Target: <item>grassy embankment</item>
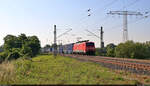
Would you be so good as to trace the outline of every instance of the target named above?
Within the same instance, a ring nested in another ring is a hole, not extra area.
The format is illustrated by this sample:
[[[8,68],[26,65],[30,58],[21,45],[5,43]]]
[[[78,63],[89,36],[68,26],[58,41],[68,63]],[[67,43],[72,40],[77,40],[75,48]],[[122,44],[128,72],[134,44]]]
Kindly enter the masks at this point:
[[[63,57],[59,56],[55,59],[52,55],[42,55],[34,58],[33,57],[31,62],[31,60],[19,59],[15,61],[12,61],[8,63],[4,63],[0,64],[0,84],[133,84],[137,83],[137,80],[129,80],[128,78],[130,74],[122,72],[117,72],[117,73],[109,69],[102,67],[99,65],[94,63],[88,62],[83,62],[67,57]],[[144,81],[146,83],[150,83],[150,79],[145,78]],[[124,76],[127,75],[127,77],[126,78],[122,77]]]

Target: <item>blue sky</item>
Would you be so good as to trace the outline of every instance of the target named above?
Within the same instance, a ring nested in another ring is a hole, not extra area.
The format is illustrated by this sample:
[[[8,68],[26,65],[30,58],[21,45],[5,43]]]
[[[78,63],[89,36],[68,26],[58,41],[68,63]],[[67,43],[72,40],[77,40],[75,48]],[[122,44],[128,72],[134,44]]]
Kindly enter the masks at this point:
[[[57,40],[62,40],[63,44],[66,44],[71,42],[75,42],[77,41],[76,37],[82,37],[81,41],[87,39],[91,41],[95,41],[96,47],[99,47],[99,39],[93,36],[87,36],[90,35],[89,33],[84,30],[87,29],[98,35],[99,35],[99,30],[102,25],[104,28],[104,39],[105,45],[112,43],[118,44],[118,43],[122,42],[122,16],[114,15],[115,16],[109,15],[106,14],[110,11],[123,10],[135,11],[143,13],[143,14],[148,11],[150,12],[150,0],[0,0],[0,30],[1,28],[0,45],[4,44],[3,43],[3,39],[7,34],[18,35],[21,33],[25,33],[28,36],[37,35],[41,42],[42,47],[46,44],[52,44],[53,40],[53,25],[56,24],[57,26],[57,35],[59,35],[64,32],[71,28],[73,29],[68,34],[64,35]],[[149,17],[145,19],[139,20],[142,16],[128,16],[128,21],[129,39],[137,42],[141,42],[150,41],[150,19]],[[91,9],[91,16],[86,16],[88,15],[87,11],[90,7]]]

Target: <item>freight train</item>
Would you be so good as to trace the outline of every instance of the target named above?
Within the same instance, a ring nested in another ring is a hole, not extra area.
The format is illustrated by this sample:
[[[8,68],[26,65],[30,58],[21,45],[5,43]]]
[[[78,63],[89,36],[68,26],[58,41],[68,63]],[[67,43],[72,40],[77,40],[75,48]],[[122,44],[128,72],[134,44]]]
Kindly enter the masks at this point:
[[[84,40],[86,41],[81,41],[74,43],[72,43],[64,45],[58,45],[57,48],[57,53],[59,53],[62,54],[60,53],[65,54],[78,54],[91,55],[95,55],[95,51],[96,51],[94,42],[89,42],[89,40]],[[51,47],[50,52],[53,52],[54,50],[54,48],[52,48]]]

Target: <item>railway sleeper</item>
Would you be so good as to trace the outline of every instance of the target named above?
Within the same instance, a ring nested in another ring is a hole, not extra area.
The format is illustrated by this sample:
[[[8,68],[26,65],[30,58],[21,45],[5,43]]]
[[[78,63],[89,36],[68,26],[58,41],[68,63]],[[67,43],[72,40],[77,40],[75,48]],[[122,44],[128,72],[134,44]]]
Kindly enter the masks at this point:
[[[70,57],[77,58],[80,60],[82,59],[82,61],[92,61],[97,63],[105,67],[111,68],[112,69],[123,70],[128,71],[134,73],[141,74],[150,75],[150,66],[149,65],[147,66],[148,65],[138,64],[126,62],[122,63],[123,62],[116,62],[112,61],[102,60],[96,59],[96,60],[92,58],[93,59],[89,58],[88,59],[88,60],[84,58],[80,58],[75,56],[72,56]]]

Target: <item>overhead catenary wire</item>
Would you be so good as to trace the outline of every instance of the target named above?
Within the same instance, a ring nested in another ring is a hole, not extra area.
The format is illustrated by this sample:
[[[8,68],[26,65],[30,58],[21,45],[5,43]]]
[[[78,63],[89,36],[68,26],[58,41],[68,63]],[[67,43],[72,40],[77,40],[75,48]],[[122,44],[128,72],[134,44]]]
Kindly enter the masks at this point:
[[[106,5],[105,6],[114,4],[117,0],[113,0],[113,1]],[[109,18],[106,16],[103,18],[99,20],[101,20],[105,21]],[[90,24],[89,24],[87,25],[86,23],[86,27],[89,27]],[[92,23],[96,24],[95,22]],[[88,16],[89,17],[92,15]],[[94,24],[91,24],[91,26],[92,25]],[[91,9],[90,8],[90,10],[91,10]],[[101,25],[102,25],[102,24],[101,23]],[[98,28],[98,27],[97,26],[97,28]]]
[[[141,0],[136,0],[128,4],[121,9],[122,10],[129,7],[134,5],[135,4]]]
[[[104,8],[104,10],[109,7],[118,1],[118,0],[113,0],[107,4],[100,8]],[[104,18],[100,19],[101,21],[106,21],[109,18],[106,16]],[[83,19],[87,19],[89,16],[87,16],[83,18],[79,22],[82,22],[83,21]],[[91,9],[87,11],[91,11]],[[97,24],[94,22],[94,24]],[[86,25],[88,27],[89,25]],[[100,10],[99,8],[98,10]],[[92,13],[91,13],[92,14]],[[91,16],[91,15],[90,15]],[[85,23],[85,22],[84,23]]]
[[[98,9],[98,11],[102,8],[104,8],[104,10],[109,7],[111,6],[119,0],[112,0],[112,1],[102,7]]]
[[[128,4],[121,9],[119,10],[124,10],[124,9],[134,5],[135,4],[141,0],[134,0],[134,1]],[[113,29],[123,26],[121,25],[115,25],[117,26],[113,26],[112,29]]]
[[[112,0],[112,1],[98,9],[97,11],[98,11],[102,8],[104,8],[104,10],[112,5],[118,1],[119,0]],[[106,15],[104,18],[98,19],[105,22],[106,22],[108,18]],[[94,26],[93,24],[95,24],[96,26],[97,21],[93,22],[91,25]],[[90,24],[86,25],[89,26]],[[92,15],[91,14],[91,16],[92,16]],[[101,23],[101,25],[102,25],[102,24]]]
[[[138,19],[134,21],[129,21],[129,24],[132,24],[140,21],[141,20],[145,19],[150,17],[150,13],[149,15],[144,16],[139,19]],[[117,25],[112,27],[111,26],[111,30],[117,29],[123,25]]]
[[[112,0],[112,1],[102,7],[103,9],[104,10],[105,10],[110,7],[118,1],[119,0]],[[106,21],[108,18],[106,15],[104,18],[98,19],[102,21]],[[97,11],[99,11],[101,9],[99,8]],[[94,21],[94,23],[95,23],[95,22]]]
[[[139,21],[147,18],[150,17],[150,13],[149,15],[144,16],[141,18],[137,20],[131,22],[128,24],[132,24],[135,23]]]
[[[98,38],[101,38],[99,36],[92,32],[87,29],[85,29],[86,31]]]

